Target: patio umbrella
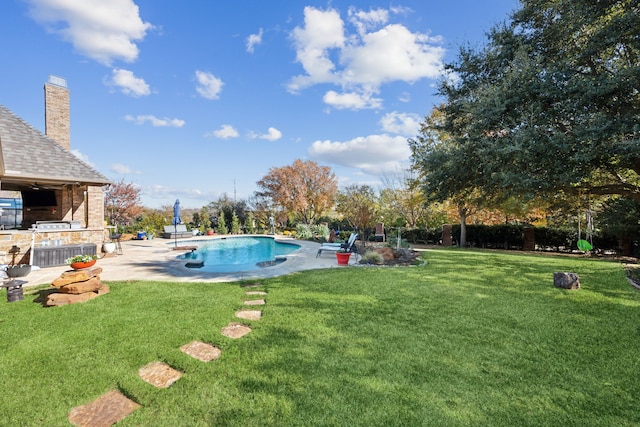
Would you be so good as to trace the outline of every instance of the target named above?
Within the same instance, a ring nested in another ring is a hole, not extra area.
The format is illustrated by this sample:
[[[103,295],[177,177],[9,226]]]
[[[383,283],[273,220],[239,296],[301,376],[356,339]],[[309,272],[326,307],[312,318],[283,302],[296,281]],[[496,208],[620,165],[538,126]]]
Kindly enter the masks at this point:
[[[176,199],[173,209],[174,209],[174,216],[172,222],[174,226],[175,232],[174,236],[175,238],[175,247],[177,247],[177,225],[181,223],[180,212],[180,204],[179,199]]]

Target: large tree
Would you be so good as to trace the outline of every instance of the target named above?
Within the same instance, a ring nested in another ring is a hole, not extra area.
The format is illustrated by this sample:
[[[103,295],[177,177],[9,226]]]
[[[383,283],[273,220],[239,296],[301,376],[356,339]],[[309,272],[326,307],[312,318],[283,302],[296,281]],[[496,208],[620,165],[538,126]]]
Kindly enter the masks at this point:
[[[256,193],[256,199],[270,199],[272,203],[295,217],[300,221],[307,224],[312,224],[334,205],[335,197],[337,190],[337,179],[329,167],[319,165],[312,161],[304,161],[297,159],[289,166],[271,168],[266,176],[256,183],[260,189]]]
[[[443,127],[455,140],[447,153],[439,153],[442,168],[467,162],[469,170],[459,177],[452,175],[460,170],[451,170],[450,180],[460,186],[470,173],[473,185],[490,194],[534,196],[559,192],[617,195],[640,200],[640,46],[640,6],[636,0],[521,0],[521,7],[506,24],[495,27],[489,34],[486,46],[479,50],[463,47],[456,62],[447,66],[454,77],[444,82],[439,92],[447,99],[442,111],[446,119]]]
[[[444,125],[445,117],[441,107],[433,109],[422,124],[419,135],[408,140],[409,145],[412,152],[412,167],[417,172],[421,187],[428,201],[434,201],[443,202],[447,200],[456,206],[460,222],[460,234],[458,242],[462,247],[466,246],[466,221],[478,208],[488,204],[488,197],[482,192],[483,172],[478,166],[477,153],[467,145],[465,138],[456,138],[453,134],[456,130],[446,129]]]

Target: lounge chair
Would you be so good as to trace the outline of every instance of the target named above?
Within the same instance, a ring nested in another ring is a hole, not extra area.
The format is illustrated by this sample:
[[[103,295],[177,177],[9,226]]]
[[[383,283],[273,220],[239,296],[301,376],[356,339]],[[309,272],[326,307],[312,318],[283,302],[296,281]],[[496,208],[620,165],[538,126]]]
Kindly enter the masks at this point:
[[[354,245],[358,235],[356,233],[352,233],[346,243],[328,243],[322,244],[318,250],[316,257],[319,257],[323,251],[332,252],[337,252],[341,250],[348,252],[353,252],[357,253],[357,247]]]
[[[335,246],[339,247],[345,245],[350,241],[356,237],[353,237],[358,235],[354,233],[351,233],[347,241],[348,242],[328,242],[322,243],[322,246],[327,246],[327,247],[331,246]]]
[[[176,225],[164,225],[164,233],[162,233],[162,237],[167,239],[184,238],[188,238],[193,236],[193,233],[191,231],[187,231],[186,225],[182,224]]]

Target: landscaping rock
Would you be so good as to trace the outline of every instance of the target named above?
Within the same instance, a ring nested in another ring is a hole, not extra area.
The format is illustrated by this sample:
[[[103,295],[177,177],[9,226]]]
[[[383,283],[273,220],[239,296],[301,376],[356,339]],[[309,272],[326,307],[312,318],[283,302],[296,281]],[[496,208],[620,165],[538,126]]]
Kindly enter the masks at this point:
[[[235,314],[236,317],[249,320],[260,320],[262,312],[258,310],[240,310],[242,311],[237,311]]]
[[[101,267],[93,267],[83,270],[71,270],[64,272],[56,279],[52,282],[52,286],[58,288],[72,283],[86,281],[90,279],[99,275],[103,271]]]
[[[238,323],[231,323],[222,329],[221,333],[225,336],[231,338],[235,338],[233,339],[239,338],[251,332],[251,328],[245,325]]]
[[[266,303],[267,302],[263,299],[261,300],[250,300],[244,301],[244,305],[251,305],[249,306],[258,305],[265,305]]]
[[[95,298],[101,295],[107,294],[110,290],[108,286],[103,284],[101,288],[94,292],[88,292],[80,294],[54,293],[47,295],[46,306],[61,306],[76,303],[81,303]]]
[[[565,289],[575,290],[580,288],[579,277],[576,273],[566,272],[554,272],[554,286]]]
[[[208,362],[216,359],[220,357],[222,352],[218,347],[213,346],[213,345],[198,341],[194,341],[181,347],[180,346],[181,351],[195,358],[204,362]]]
[[[139,376],[145,381],[159,388],[167,388],[181,377],[182,373],[174,369],[168,365],[162,362],[153,362],[139,369]]]
[[[61,293],[76,294],[82,294],[82,293],[98,291],[103,285],[98,276],[85,281],[72,283],[67,285],[62,286],[57,290]]]
[[[112,425],[123,419],[135,410],[141,406],[128,398],[116,390],[112,390],[94,401],[90,403],[72,409],[68,415],[68,419],[71,424],[78,426],[107,427]]]

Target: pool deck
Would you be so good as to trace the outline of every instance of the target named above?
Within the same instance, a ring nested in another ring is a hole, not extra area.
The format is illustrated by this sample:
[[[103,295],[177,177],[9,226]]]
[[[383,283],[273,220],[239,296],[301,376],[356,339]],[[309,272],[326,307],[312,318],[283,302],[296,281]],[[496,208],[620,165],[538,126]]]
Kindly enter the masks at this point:
[[[316,258],[319,243],[276,236],[277,241],[294,243],[301,246],[299,250],[287,255],[285,261],[273,266],[250,271],[231,273],[208,273],[185,267],[186,260],[175,259],[179,254],[189,251],[174,251],[175,240],[160,238],[149,240],[131,240],[122,242],[123,255],[110,255],[98,260],[96,266],[103,268],[100,278],[103,282],[136,280],[182,282],[226,282],[259,279],[284,275],[300,271],[314,269],[339,268],[334,253],[324,253]],[[24,286],[32,286],[50,283],[65,271],[69,270],[68,266],[41,268],[33,271],[27,276],[21,279],[27,282]],[[212,237],[203,236],[177,240],[177,246],[191,246],[200,241],[212,240]],[[356,262],[351,256],[350,265]]]

